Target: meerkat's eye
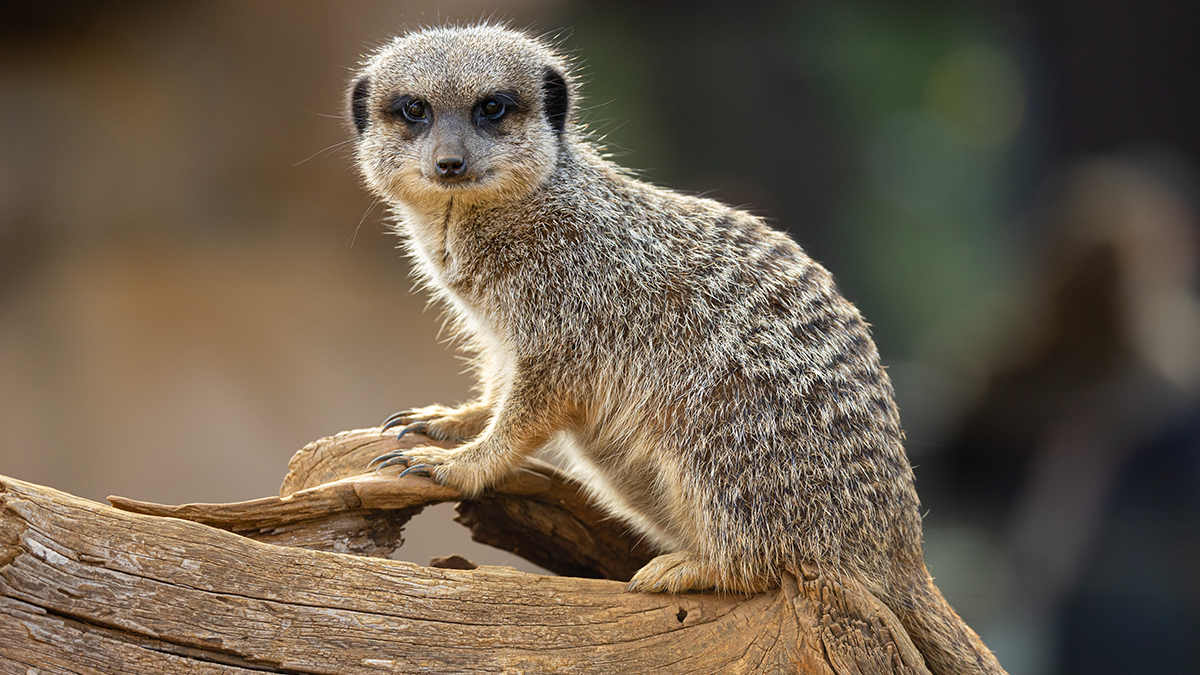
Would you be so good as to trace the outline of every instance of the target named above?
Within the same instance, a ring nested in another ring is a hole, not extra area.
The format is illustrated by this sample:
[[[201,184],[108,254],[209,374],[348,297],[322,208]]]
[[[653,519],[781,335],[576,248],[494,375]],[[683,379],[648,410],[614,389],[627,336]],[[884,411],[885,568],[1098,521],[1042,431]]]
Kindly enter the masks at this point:
[[[504,92],[499,92],[479,101],[475,108],[475,118],[477,123],[497,122],[517,109],[517,99],[515,95]]]
[[[426,106],[421,100],[412,100],[402,107],[402,113],[406,119],[412,122],[424,121],[427,115]]]
[[[428,121],[429,110],[425,101],[407,95],[394,98],[389,105],[388,109],[391,114],[399,116],[409,123],[418,123]]]
[[[485,118],[493,120],[500,118],[506,111],[505,105],[500,101],[494,98],[490,98],[483,101],[480,105],[480,114]]]

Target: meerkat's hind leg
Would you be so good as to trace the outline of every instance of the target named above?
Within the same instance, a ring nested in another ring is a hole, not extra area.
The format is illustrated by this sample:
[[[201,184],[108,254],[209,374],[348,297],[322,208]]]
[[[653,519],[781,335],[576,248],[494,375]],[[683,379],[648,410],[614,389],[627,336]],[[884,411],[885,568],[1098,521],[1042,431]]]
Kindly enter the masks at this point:
[[[636,573],[629,584],[628,590],[632,592],[657,592],[678,593],[714,589],[725,591],[751,594],[761,592],[774,586],[770,579],[732,579],[723,572],[716,562],[704,558],[699,554],[689,550],[660,555],[653,559]]]
[[[439,405],[434,405],[398,412],[388,417],[381,426],[381,432],[403,425],[397,439],[409,433],[421,433],[435,440],[456,441],[464,441],[480,435],[486,427],[492,415],[492,407],[480,402],[474,402],[455,408]]]

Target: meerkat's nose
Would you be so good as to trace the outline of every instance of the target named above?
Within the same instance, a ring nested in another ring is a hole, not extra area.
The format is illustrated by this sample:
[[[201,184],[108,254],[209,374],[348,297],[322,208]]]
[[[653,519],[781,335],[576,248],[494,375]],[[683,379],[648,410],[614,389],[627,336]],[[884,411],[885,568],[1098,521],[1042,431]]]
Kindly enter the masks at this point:
[[[459,154],[447,155],[438,157],[435,161],[436,170],[439,178],[456,178],[460,176],[465,172],[466,164],[464,158]]]

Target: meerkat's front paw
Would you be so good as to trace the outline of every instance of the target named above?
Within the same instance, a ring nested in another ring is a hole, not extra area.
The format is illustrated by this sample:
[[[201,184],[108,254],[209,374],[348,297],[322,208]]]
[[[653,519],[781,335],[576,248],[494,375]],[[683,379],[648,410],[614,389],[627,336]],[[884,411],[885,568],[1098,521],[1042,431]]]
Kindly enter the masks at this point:
[[[400,465],[406,467],[397,477],[402,477],[409,474],[431,477],[440,484],[448,485],[445,479],[446,469],[452,465],[454,456],[460,451],[430,446],[420,446],[388,452],[375,458],[369,463],[368,467],[374,466],[376,472],[390,466]]]
[[[421,446],[388,452],[372,460],[368,466],[374,466],[376,471],[390,466],[401,465],[406,467],[397,477],[402,477],[409,474],[428,476],[441,485],[457,489],[465,495],[472,496],[491,486],[494,481],[486,470],[486,463],[479,461],[479,448],[473,443],[454,449],[447,449],[431,446]]]
[[[403,426],[397,437],[413,432],[423,434],[435,440],[460,442],[480,435],[490,420],[491,408],[481,403],[473,403],[456,408],[439,405],[434,405],[409,410],[396,413],[387,418],[381,426],[381,432],[399,426]]]

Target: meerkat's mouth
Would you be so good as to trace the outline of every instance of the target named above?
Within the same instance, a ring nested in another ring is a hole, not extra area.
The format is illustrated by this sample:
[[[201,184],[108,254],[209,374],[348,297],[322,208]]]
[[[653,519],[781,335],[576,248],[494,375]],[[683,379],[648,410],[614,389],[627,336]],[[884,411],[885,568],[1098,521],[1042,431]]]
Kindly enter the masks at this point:
[[[420,173],[395,182],[392,191],[400,201],[432,201],[441,202],[449,198],[463,198],[471,201],[473,195],[481,195],[491,193],[495,187],[496,181],[487,174],[458,177],[451,180]]]
[[[457,193],[485,188],[489,182],[489,174],[465,175],[460,177],[448,178],[425,176],[428,185],[433,187],[440,192],[449,193]]]

